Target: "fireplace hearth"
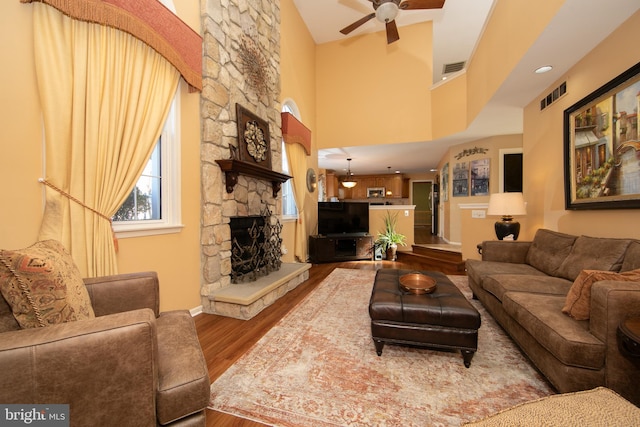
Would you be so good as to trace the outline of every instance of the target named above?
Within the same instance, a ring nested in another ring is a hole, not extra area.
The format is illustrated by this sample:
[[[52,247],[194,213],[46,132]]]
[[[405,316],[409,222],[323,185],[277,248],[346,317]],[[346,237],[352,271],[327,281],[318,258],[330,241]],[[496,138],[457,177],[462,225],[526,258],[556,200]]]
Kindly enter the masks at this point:
[[[267,208],[260,215],[239,217],[230,217],[232,251],[231,249],[231,282],[236,283],[248,281],[255,281],[259,277],[265,276],[281,268],[281,247],[282,243],[281,234],[282,226],[277,218]]]

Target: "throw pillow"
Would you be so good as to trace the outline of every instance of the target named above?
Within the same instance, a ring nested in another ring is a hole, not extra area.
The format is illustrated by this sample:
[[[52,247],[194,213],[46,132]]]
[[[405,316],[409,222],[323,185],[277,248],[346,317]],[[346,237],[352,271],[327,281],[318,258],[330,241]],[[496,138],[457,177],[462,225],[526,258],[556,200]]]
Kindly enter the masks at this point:
[[[21,250],[0,250],[0,291],[12,310],[14,316],[22,328],[41,327],[61,323],[95,317],[88,294],[79,270],[70,255],[61,243],[54,240],[45,240]]]
[[[579,273],[568,293],[562,312],[577,320],[587,320],[590,316],[590,308],[591,290],[593,283],[604,280],[627,281],[640,281],[640,269],[629,271],[628,272],[618,273],[610,271],[592,270],[584,270]]]

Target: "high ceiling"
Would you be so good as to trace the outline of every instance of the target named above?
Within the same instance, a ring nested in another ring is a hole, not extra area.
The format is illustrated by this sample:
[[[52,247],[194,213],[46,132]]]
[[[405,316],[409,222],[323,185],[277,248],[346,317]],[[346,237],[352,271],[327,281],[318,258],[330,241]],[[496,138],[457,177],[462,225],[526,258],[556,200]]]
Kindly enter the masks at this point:
[[[354,174],[380,174],[398,170],[403,173],[423,173],[435,168],[450,146],[472,141],[490,136],[522,133],[522,109],[560,77],[631,15],[640,8],[639,0],[566,0],[548,27],[525,55],[492,99],[465,132],[434,141],[325,149],[319,151],[319,168],[334,169],[339,173],[347,169],[347,158],[352,158],[351,169]],[[434,29],[433,64],[434,74],[432,82],[437,85],[441,80],[443,65],[469,60],[496,0],[446,0],[443,9],[433,11],[401,10],[396,20],[401,38],[397,43],[402,43],[402,26],[432,20]],[[347,36],[342,35],[339,30],[372,12],[371,2],[367,0],[293,0],[312,36],[317,44],[384,30],[384,25],[374,18]],[[553,65],[553,70],[544,74],[533,74],[534,70],[543,65]]]

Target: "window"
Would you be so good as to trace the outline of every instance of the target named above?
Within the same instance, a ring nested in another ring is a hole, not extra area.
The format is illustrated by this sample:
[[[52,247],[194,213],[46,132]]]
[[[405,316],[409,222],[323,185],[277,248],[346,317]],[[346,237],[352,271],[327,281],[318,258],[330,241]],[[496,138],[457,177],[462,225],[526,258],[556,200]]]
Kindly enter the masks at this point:
[[[288,179],[282,186],[282,209],[283,219],[297,219],[298,213],[295,201],[291,179]],[[282,140],[282,169],[283,173],[290,175],[288,160],[285,148],[285,142]],[[282,111],[290,113],[297,117],[298,115],[292,110],[297,109],[294,104],[292,106],[293,101],[287,100],[283,105]]]
[[[180,150],[178,126],[179,94],[176,94],[162,132],[147,164],[134,189],[113,218],[113,225],[118,238],[135,237],[147,235],[162,234],[177,232],[182,228],[180,210]]]

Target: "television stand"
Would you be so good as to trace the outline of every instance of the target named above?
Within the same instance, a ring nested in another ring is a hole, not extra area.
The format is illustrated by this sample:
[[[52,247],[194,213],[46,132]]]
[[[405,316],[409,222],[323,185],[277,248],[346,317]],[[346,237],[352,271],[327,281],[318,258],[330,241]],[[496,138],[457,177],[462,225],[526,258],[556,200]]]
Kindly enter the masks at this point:
[[[309,254],[312,263],[335,262],[361,260],[372,260],[374,251],[373,244],[373,237],[370,235],[364,235],[360,233],[352,234],[323,236],[319,235],[309,236]]]

